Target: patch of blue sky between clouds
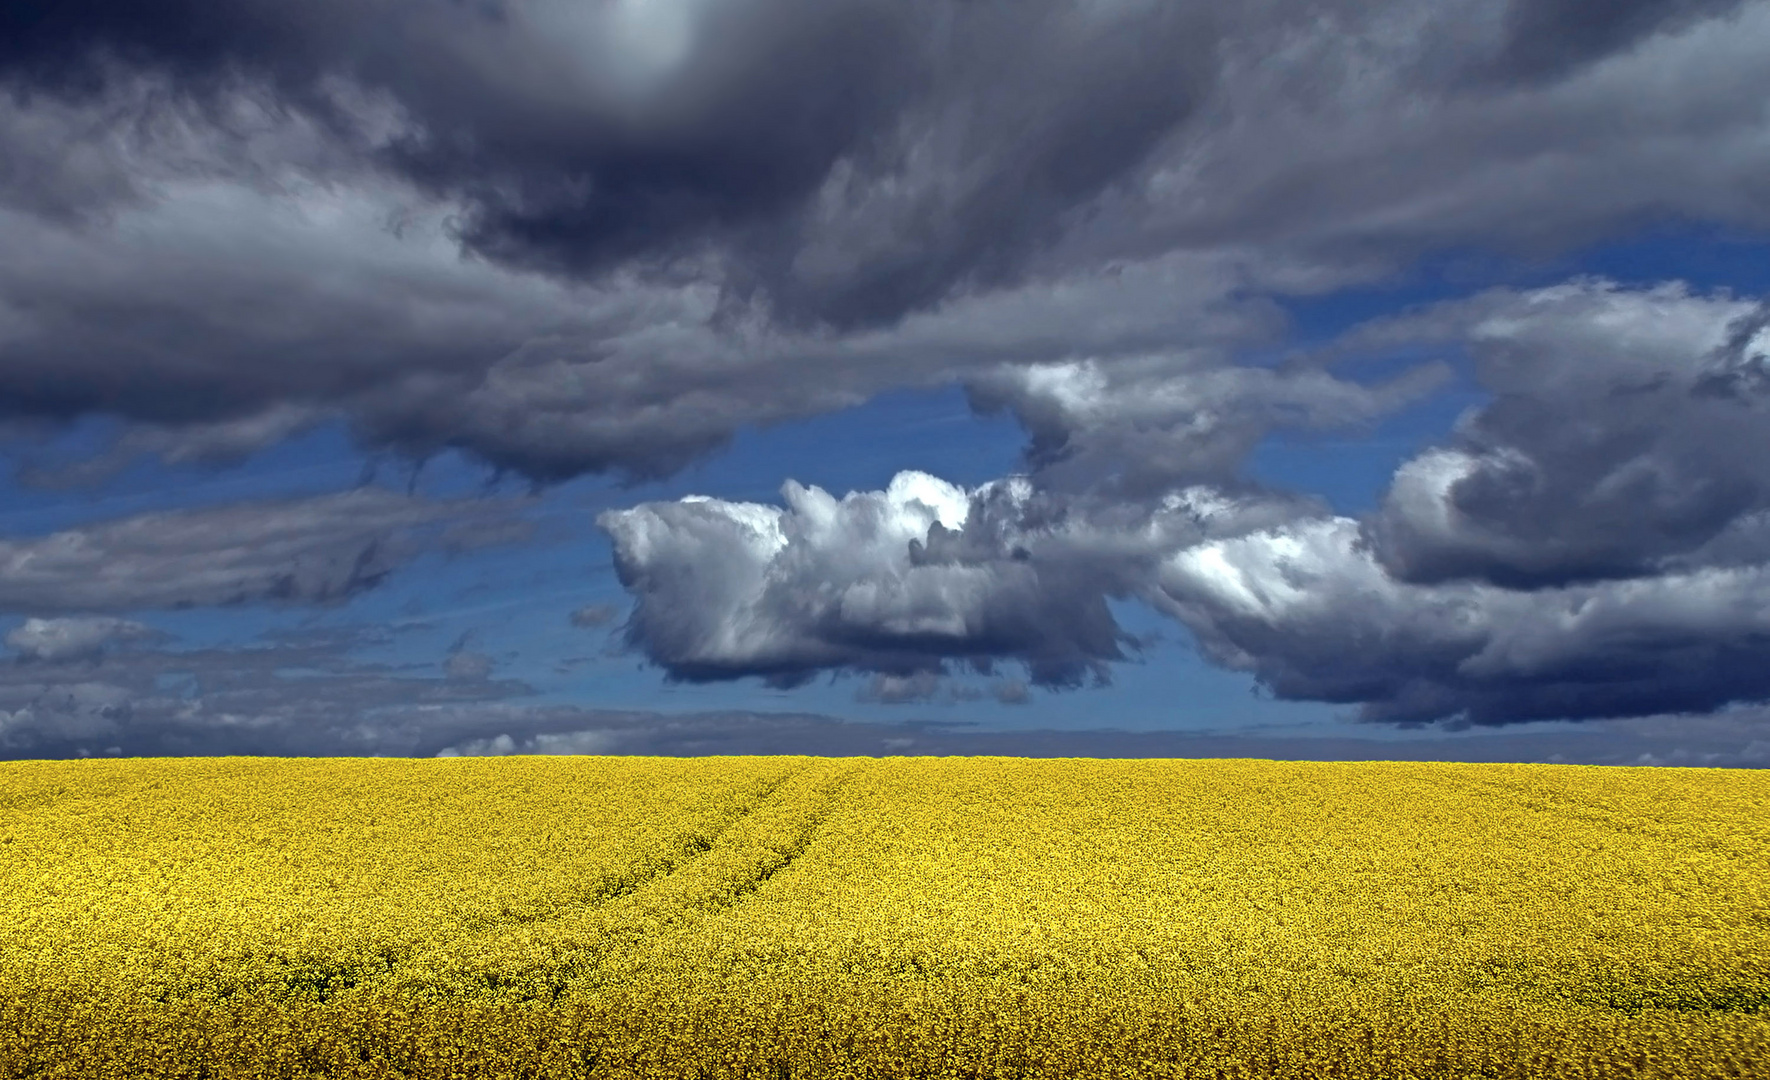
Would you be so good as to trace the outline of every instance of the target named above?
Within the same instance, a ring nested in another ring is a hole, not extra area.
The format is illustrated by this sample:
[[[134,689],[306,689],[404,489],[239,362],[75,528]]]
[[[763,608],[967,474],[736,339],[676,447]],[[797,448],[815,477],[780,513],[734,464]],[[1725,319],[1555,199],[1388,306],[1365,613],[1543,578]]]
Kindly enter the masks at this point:
[[[76,486],[33,486],[19,482],[14,467],[23,464],[53,465],[83,460],[105,451],[121,426],[111,418],[85,418],[41,443],[13,444],[0,477],[0,530],[12,537],[43,535],[83,524],[143,513],[227,505],[241,501],[318,496],[347,489],[361,480],[366,459],[352,446],[341,424],[327,425],[266,447],[234,465],[167,465],[145,455],[96,483]]]

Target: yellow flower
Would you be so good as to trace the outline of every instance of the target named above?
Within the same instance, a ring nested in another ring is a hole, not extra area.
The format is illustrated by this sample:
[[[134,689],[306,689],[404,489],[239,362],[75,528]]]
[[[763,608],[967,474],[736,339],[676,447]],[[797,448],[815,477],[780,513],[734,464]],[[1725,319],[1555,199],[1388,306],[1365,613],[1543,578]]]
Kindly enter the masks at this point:
[[[1503,765],[1094,760],[1090,759],[524,758],[429,761],[236,759],[0,764],[0,975],[0,1076],[641,1076],[645,1077],[1770,1076],[1770,775],[1750,772]]]

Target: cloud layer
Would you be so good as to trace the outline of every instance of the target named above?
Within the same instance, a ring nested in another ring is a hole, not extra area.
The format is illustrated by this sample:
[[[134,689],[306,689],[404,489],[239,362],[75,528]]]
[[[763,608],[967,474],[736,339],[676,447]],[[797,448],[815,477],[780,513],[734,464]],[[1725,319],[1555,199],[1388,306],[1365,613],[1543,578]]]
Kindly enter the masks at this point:
[[[722,446],[742,427],[851,406],[886,388],[976,381],[984,399],[1017,409],[1046,449],[1049,402],[1015,367],[1068,363],[1117,392],[1175,370],[1239,401],[1223,425],[1188,431],[1173,423],[1127,471],[1127,483],[1150,485],[1198,442],[1231,457],[1262,422],[1317,424],[1365,414],[1369,403],[1302,393],[1295,378],[1215,369],[1283,331],[1272,297],[1377,280],[1426,252],[1473,245],[1527,253],[1565,248],[1658,217],[1770,226],[1760,182],[1770,161],[1763,101],[1770,5],[1709,0],[1643,0],[1599,9],[1557,1],[1198,4],[805,0],[434,3],[171,3],[145,13],[114,0],[82,0],[0,22],[0,399],[12,421],[53,425],[97,413],[129,422],[115,454],[226,461],[316,422],[343,416],[366,444],[420,456],[453,447],[544,481],[605,469],[658,477]],[[1077,469],[1104,450],[1100,435],[1076,443]]]
[[[1125,642],[1106,601],[1139,598],[1190,627],[1210,658],[1253,674],[1277,696],[1357,705],[1368,720],[1481,723],[1693,712],[1770,698],[1770,489],[1766,319],[1759,305],[1671,286],[1633,292],[1596,279],[1524,293],[1499,291],[1358,329],[1337,351],[1436,343],[1467,348],[1491,400],[1465,417],[1450,442],[1404,463],[1380,508],[1365,522],[1329,514],[1307,501],[1201,485],[1133,498],[1121,484],[1072,492],[1040,471],[966,492],[922,474],[901,474],[886,491],[835,497],[789,483],[785,509],[698,499],[605,514],[623,581],[639,598],[629,640],[678,678],[802,677],[822,668],[871,672],[885,679],[874,698],[906,700],[935,693],[925,676],[956,664],[1020,661],[1039,685],[1071,685],[1122,656]],[[1085,404],[1049,414],[1083,431],[1131,429],[1165,404],[1136,393],[1114,396],[1069,368],[1054,375],[1051,400]],[[1295,384],[1331,410],[1349,397],[1324,375]]]
[[[670,475],[753,427],[854,406],[890,389],[962,386],[977,410],[1010,412],[1029,433],[1026,474],[965,490],[918,472],[843,498],[789,482],[781,507],[711,498],[645,504],[602,517],[634,604],[625,640],[677,679],[800,682],[826,670],[861,673],[871,700],[923,700],[953,691],[942,674],[1010,665],[998,696],[1102,681],[1133,649],[1110,605],[1139,600],[1182,621],[1219,662],[1252,672],[1278,695],[1355,704],[1371,719],[1500,721],[1699,710],[1766,698],[1762,578],[1770,558],[1765,310],[1751,299],[1578,280],[1532,292],[1498,290],[1376,322],[1315,355],[1287,355],[1286,299],[1382,282],[1434,252],[1553,255],[1660,220],[1769,229],[1770,5],[1762,0],[1547,0],[963,3],[956,0],[553,0],[173,3],[71,2],[0,13],[0,425],[13,452],[93,416],[116,422],[114,443],[86,459],[23,468],[23,482],[71,485],[105,478],[144,454],[175,463],[229,463],[318,425],[343,421],[364,449],[423,458],[450,450],[543,484],[606,470],[641,479]],[[368,493],[158,514],[0,542],[0,609],[35,618],[11,634],[20,669],[133,663],[165,651],[126,617],[139,608],[344,601],[431,548],[511,536],[503,510]],[[1278,430],[1360,431],[1466,370],[1489,396],[1448,439],[1404,464],[1376,513],[1356,521],[1248,480],[1247,455]],[[119,683],[85,680],[44,691],[72,717],[120,716]],[[473,696],[499,686],[490,658],[460,649],[435,693]],[[1371,379],[1351,360],[1434,354]],[[610,624],[613,611],[584,608],[580,627]]]
[[[178,648],[171,636],[118,620],[73,617],[29,620],[6,639],[15,656],[0,663],[0,758],[46,758],[96,755],[345,754],[358,756],[432,754],[452,740],[483,736],[498,703],[533,692],[519,681],[488,679],[489,669],[463,679],[452,669],[432,677],[354,659],[352,653],[375,636],[358,630],[274,636],[241,646]],[[477,720],[459,711],[470,706],[490,710]]]
[[[1764,739],[1762,710],[1734,710],[1704,719],[1671,716],[1595,723],[1583,730],[1549,730],[1412,740],[1357,738],[1333,731],[1249,731],[1232,733],[988,732],[963,724],[867,724],[808,714],[724,712],[672,714],[533,704],[528,686],[508,680],[463,680],[355,661],[349,654],[364,643],[359,630],[275,636],[235,648],[180,648],[165,635],[144,636],[124,627],[97,627],[87,618],[44,620],[9,645],[15,656],[0,662],[0,759],[106,756],[279,755],[421,756],[483,754],[654,754],[993,755],[1156,757],[1249,757],[1286,759],[1536,761],[1760,767],[1770,763],[1770,740]],[[110,646],[76,653],[33,651],[43,641],[108,636]]]
[[[250,603],[335,604],[376,585],[392,572],[428,551],[454,551],[522,538],[529,531],[509,500],[431,501],[371,487],[335,495],[146,514],[83,526],[32,539],[0,540],[0,610],[37,616],[157,608],[165,609]]]

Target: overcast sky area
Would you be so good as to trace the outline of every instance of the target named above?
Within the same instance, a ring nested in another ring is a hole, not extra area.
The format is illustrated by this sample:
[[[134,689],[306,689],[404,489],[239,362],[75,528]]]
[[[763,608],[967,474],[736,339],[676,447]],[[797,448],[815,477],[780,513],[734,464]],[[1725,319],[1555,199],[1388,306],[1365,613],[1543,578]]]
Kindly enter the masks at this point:
[[[952,753],[1513,761],[1770,767],[1770,0],[166,0],[66,0],[0,8],[0,756],[610,753]]]

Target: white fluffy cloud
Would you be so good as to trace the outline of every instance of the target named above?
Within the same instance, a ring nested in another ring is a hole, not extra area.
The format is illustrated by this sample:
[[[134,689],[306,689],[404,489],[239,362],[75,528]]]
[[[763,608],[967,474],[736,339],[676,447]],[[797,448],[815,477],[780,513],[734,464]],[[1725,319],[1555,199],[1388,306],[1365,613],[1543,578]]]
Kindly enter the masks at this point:
[[[1498,291],[1376,324],[1353,336],[1349,348],[1447,343],[1467,350],[1492,400],[1464,416],[1448,445],[1428,450],[1401,466],[1381,507],[1368,521],[1320,517],[1179,551],[1162,566],[1155,603],[1190,626],[1218,661],[1253,673],[1282,696],[1361,704],[1367,716],[1414,721],[1459,716],[1481,722],[1699,711],[1770,697],[1770,410],[1770,340],[1763,306],[1725,294],[1700,296],[1677,284],[1633,291],[1597,279],[1526,292]]]
[[[1068,666],[1118,656],[1118,643],[1109,628],[1099,636],[1104,608],[1056,611],[1034,568],[1024,562],[988,563],[941,559],[930,554],[930,536],[959,532],[968,520],[973,499],[1021,505],[1031,496],[1027,484],[1012,482],[970,492],[923,473],[904,472],[883,492],[851,493],[843,498],[790,482],[781,491],[787,508],[695,497],[605,514],[599,521],[614,539],[619,578],[639,598],[628,632],[675,675],[691,679],[758,673],[790,683],[819,668],[852,667],[902,674],[936,665],[953,653],[990,653],[990,644],[1014,644]]]
[[[534,734],[519,741],[506,732],[493,737],[471,740],[444,748],[436,752],[436,757],[505,756],[520,754],[543,755],[595,755],[612,753],[622,745],[622,732],[590,729],[582,731]]]
[[[1037,491],[1027,478],[1013,478],[966,490],[922,473],[903,472],[884,491],[852,492],[841,498],[790,482],[783,489],[784,508],[695,497],[604,514],[600,522],[614,540],[617,571],[638,600],[628,638],[677,678],[710,679],[756,674],[791,684],[820,669],[847,669],[900,677],[940,669],[949,659],[984,667],[996,660],[1023,661],[1036,683],[1065,686],[1104,675],[1106,662],[1123,658],[1128,640],[1111,615],[1106,599],[1135,595],[1162,554],[1209,535],[1241,531],[1294,516],[1299,504],[1280,499],[1228,499],[1199,486],[1169,495],[1152,506],[1053,497]]]
[[[1192,628],[1209,654],[1227,666],[1252,672],[1280,696],[1359,704],[1369,719],[1412,721],[1458,718],[1477,723],[1707,711],[1770,694],[1770,566],[1708,568],[1648,578],[1522,590],[1475,582],[1412,584],[1393,579],[1363,542],[1358,521],[1326,517],[1176,552],[1161,568],[1156,604]]]
[[[648,505],[606,516],[624,581],[639,600],[629,639],[671,674],[692,680],[758,675],[789,683],[830,668],[876,673],[862,694],[874,701],[927,700],[944,691],[938,673],[947,663],[1021,661],[1045,685],[1070,685],[1123,655],[1125,641],[1104,603],[1112,596],[1142,598],[1191,629],[1211,659],[1255,675],[1278,696],[1358,705],[1368,719],[1411,722],[1448,719],[1479,723],[1704,711],[1770,694],[1770,566],[1707,567],[1650,577],[1528,589],[1469,581],[1421,584],[1396,579],[1375,555],[1354,518],[1312,515],[1302,505],[1229,498],[1196,488],[1143,518],[1109,522],[1069,506],[1041,518],[1037,497],[1024,479],[965,491],[919,474],[902,474],[886,492],[852,493],[844,499],[789,484],[785,508],[704,500]]]

